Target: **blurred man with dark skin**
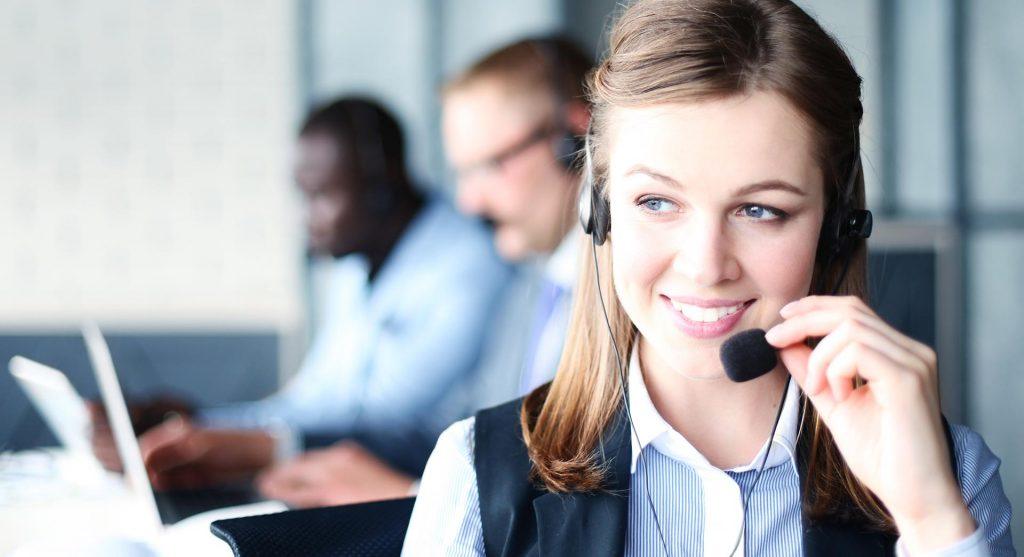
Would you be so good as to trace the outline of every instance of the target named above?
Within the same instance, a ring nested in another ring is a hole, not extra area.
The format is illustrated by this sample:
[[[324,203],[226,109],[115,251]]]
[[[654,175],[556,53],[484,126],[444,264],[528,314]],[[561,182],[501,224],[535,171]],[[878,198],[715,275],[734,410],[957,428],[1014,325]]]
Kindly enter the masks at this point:
[[[319,302],[323,319],[299,371],[281,391],[261,401],[191,411],[186,405],[165,400],[135,408],[143,458],[156,489],[193,488],[248,478],[277,462],[289,461],[306,444],[323,445],[325,440],[343,440],[329,450],[359,464],[370,462],[393,473],[375,476],[375,483],[404,496],[412,483],[405,478],[419,473],[442,426],[431,419],[435,407],[452,387],[464,381],[478,362],[484,328],[509,277],[509,269],[494,252],[485,227],[460,215],[444,201],[418,193],[407,176],[403,140],[397,121],[380,106],[364,99],[342,99],[311,113],[299,133],[294,177],[305,201],[310,252],[333,258],[325,297]],[[95,410],[97,454],[116,467],[100,409]],[[290,503],[302,505],[305,500],[297,492]],[[167,410],[173,411],[169,419],[153,418]]]
[[[589,107],[583,93],[584,78],[592,63],[572,42],[554,36],[521,40],[493,51],[448,83],[444,89],[442,121],[446,155],[458,178],[457,201],[460,210],[493,223],[495,248],[508,261],[518,263],[516,275],[489,329],[484,356],[473,377],[454,390],[435,414],[442,427],[477,410],[515,397],[551,379],[561,352],[576,275],[578,228],[575,214],[580,171],[576,155],[589,121]],[[308,506],[331,505],[386,498],[394,493],[387,487],[399,481],[396,471],[353,452],[335,448],[277,468],[262,478],[264,490],[288,501],[300,495]],[[411,484],[414,478],[408,475],[403,485]]]

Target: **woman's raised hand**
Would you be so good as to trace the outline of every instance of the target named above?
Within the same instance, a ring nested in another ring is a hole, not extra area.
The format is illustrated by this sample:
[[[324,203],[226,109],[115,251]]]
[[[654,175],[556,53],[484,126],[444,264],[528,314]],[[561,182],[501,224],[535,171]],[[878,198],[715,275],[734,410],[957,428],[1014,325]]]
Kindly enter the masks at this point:
[[[779,350],[782,361],[821,416],[854,475],[878,496],[892,515],[910,555],[945,547],[972,534],[976,527],[965,506],[950,466],[939,410],[936,354],[931,348],[904,335],[887,325],[858,297],[810,296],[786,305],[779,313],[785,320],[768,331],[766,339]],[[807,338],[824,337],[813,350],[805,344]]]

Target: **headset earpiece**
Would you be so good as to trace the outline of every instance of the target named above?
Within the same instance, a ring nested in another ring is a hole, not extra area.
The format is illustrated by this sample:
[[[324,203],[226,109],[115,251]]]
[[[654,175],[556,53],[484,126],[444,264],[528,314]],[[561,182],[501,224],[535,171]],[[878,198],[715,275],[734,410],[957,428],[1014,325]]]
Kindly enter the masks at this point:
[[[845,278],[852,260],[854,247],[857,241],[867,239],[871,234],[873,226],[873,218],[871,212],[865,209],[852,209],[856,181],[862,170],[861,160],[858,154],[852,167],[844,189],[837,193],[835,205],[828,210],[822,226],[817,255],[818,261],[824,261],[822,269],[828,269],[837,261],[842,261],[842,269],[836,282],[829,290],[825,289],[825,274],[819,276],[816,292],[830,292],[832,296],[837,294]]]
[[[375,108],[357,103],[352,105],[349,112],[353,128],[354,147],[360,169],[360,179],[365,181],[364,188],[364,200],[366,209],[380,217],[388,216],[394,209],[397,203],[396,194],[396,186],[389,177],[387,165],[387,156],[384,145],[381,117]]]
[[[861,159],[858,153],[856,157],[843,191],[839,193],[840,202],[838,208],[834,242],[837,251],[842,252],[854,241],[868,238],[872,232],[873,219],[870,211],[863,209],[853,209],[852,207],[856,182],[862,171]]]
[[[856,240],[869,238],[871,234],[873,226],[873,217],[871,212],[867,210],[854,210],[846,221],[846,236],[851,239]]]
[[[600,246],[606,241],[610,228],[610,208],[608,202],[600,193],[597,182],[594,176],[590,144],[589,130],[583,141],[584,178],[580,188],[579,203],[579,219],[584,232],[590,235],[594,244]]]

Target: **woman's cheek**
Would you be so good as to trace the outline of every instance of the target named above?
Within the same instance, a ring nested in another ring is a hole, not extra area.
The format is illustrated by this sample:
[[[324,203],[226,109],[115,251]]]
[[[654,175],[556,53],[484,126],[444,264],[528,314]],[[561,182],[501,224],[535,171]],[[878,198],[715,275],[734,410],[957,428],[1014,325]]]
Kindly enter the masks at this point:
[[[658,248],[666,243],[648,240],[633,227],[621,226],[612,241],[613,274],[616,292],[627,313],[633,315],[643,311],[643,307],[653,298],[655,285],[666,269],[671,266],[671,254],[661,253]]]
[[[747,263],[744,268],[752,282],[759,285],[762,290],[762,295],[780,300],[780,306],[806,295],[809,287],[816,253],[816,235],[811,239],[807,233],[791,234],[780,241],[765,245],[760,245],[748,251]]]

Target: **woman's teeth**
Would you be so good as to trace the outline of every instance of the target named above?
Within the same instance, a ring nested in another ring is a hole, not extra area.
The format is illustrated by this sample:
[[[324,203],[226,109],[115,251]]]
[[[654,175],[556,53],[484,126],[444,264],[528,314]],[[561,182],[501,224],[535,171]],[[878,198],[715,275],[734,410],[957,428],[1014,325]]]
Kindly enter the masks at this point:
[[[735,313],[741,310],[745,306],[745,302],[734,306],[725,306],[708,308],[672,301],[672,306],[685,317],[691,321],[706,323],[712,323],[718,321],[724,317]]]

